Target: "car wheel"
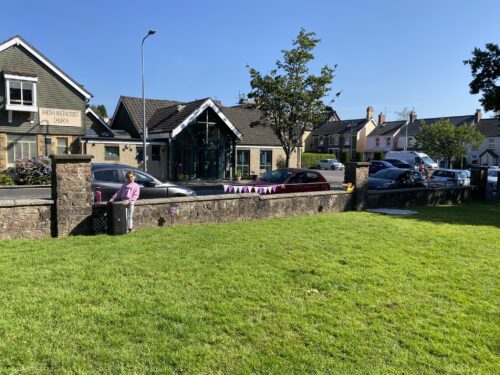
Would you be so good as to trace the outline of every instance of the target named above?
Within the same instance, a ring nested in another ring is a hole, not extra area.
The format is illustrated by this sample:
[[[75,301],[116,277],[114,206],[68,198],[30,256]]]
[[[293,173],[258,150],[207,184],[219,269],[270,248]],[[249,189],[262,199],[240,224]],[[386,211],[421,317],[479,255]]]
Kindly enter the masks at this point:
[[[331,168],[331,170],[336,170],[335,166],[332,165]]]
[[[321,170],[321,169],[320,165],[317,165],[316,168],[317,169]]]

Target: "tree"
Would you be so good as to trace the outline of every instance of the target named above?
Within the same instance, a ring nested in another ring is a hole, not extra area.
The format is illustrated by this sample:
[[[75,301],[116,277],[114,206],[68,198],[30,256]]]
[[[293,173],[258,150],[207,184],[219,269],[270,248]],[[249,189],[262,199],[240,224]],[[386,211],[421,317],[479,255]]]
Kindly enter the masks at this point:
[[[262,126],[271,128],[279,140],[286,156],[286,165],[289,166],[290,156],[293,151],[300,143],[301,138],[305,130],[313,127],[325,120],[325,115],[328,111],[322,100],[331,89],[329,86],[332,82],[336,66],[332,69],[326,65],[321,68],[320,76],[309,75],[307,64],[315,58],[311,52],[320,40],[315,38],[315,33],[301,29],[293,44],[295,48],[288,50],[282,50],[283,56],[283,61],[278,60],[276,64],[277,68],[272,70],[268,75],[262,76],[256,69],[248,67],[251,78],[250,84],[252,89],[248,96],[255,99],[256,105],[262,112],[261,118],[251,126]]]
[[[435,157],[447,160],[449,166],[452,159],[461,159],[467,155],[469,146],[478,147],[483,141],[483,137],[474,124],[467,124],[456,126],[451,123],[449,119],[441,119],[431,124],[421,123],[420,132],[416,137],[417,148],[425,151]]]
[[[400,111],[394,111],[394,112],[397,116],[397,120],[408,120],[411,111],[406,107],[405,107]]]
[[[99,105],[91,105],[92,110],[94,110],[99,116],[104,117],[108,117],[107,112],[105,105],[101,104]]]
[[[473,79],[469,85],[471,94],[477,94],[482,91],[481,104],[486,111],[494,111],[500,115],[500,88],[497,84],[500,77],[500,49],[497,44],[487,43],[485,51],[475,48],[472,53],[474,58],[468,60],[464,60],[463,62],[470,65]]]

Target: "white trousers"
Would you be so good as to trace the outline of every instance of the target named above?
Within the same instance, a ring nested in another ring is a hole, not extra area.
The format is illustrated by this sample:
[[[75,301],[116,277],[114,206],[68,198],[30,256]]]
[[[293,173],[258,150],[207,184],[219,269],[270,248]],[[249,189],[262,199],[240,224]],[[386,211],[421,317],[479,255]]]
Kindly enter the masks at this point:
[[[133,229],[133,219],[134,207],[134,203],[131,203],[126,206],[126,217],[128,229]]]

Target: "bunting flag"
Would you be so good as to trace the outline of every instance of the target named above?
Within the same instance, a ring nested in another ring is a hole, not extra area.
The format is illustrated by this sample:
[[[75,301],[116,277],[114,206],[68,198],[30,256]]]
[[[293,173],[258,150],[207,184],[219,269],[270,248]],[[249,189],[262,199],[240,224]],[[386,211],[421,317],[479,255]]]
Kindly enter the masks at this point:
[[[227,192],[229,187],[229,185],[224,184],[223,187],[224,192]]]
[[[252,193],[254,192],[260,194],[272,194],[277,192],[281,189],[285,189],[285,184],[277,185],[262,186],[244,185],[233,185],[223,184],[223,188],[224,192],[231,193]]]

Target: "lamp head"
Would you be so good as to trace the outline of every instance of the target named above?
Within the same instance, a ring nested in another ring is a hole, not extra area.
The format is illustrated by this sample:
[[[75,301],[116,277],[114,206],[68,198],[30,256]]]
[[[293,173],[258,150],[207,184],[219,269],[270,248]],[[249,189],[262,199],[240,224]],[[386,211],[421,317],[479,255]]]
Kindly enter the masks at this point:
[[[156,30],[149,30],[148,33],[148,35],[152,35],[156,33]]]

